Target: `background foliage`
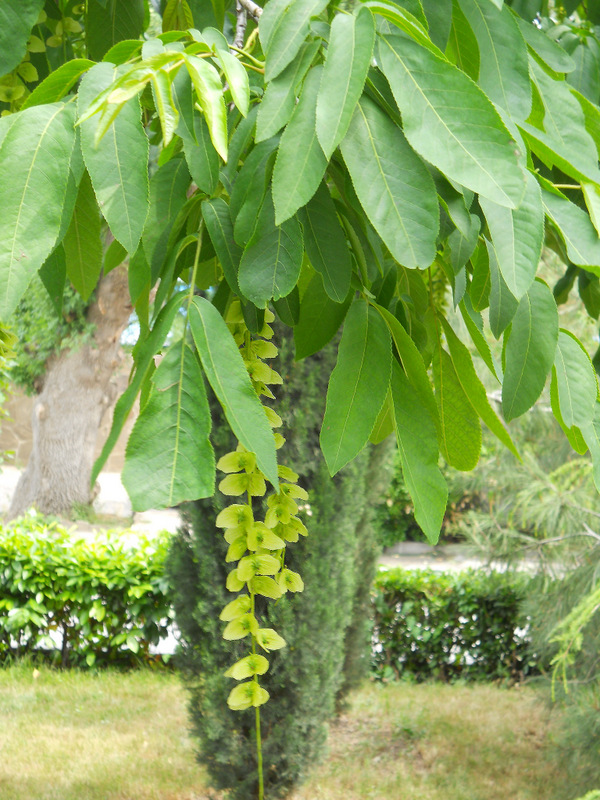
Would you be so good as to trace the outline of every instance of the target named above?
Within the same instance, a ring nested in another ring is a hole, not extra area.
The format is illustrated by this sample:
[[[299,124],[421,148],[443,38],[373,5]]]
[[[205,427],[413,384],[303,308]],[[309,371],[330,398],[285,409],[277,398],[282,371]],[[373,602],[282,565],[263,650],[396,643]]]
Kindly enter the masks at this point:
[[[64,287],[60,308],[56,308],[41,281],[36,276],[32,281],[26,294],[20,302],[14,314],[9,321],[10,329],[16,338],[14,353],[9,365],[10,380],[30,394],[40,390],[47,367],[48,359],[62,349],[71,349],[81,343],[93,333],[92,326],[86,322],[85,314],[88,303],[69,285]]]

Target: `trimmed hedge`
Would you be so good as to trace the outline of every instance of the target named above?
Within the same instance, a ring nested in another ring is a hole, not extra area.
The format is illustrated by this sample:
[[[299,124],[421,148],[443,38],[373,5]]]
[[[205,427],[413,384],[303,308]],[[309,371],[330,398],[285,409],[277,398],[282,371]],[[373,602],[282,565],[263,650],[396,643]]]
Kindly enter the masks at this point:
[[[172,536],[168,533],[151,539],[139,534],[111,533],[76,536],[56,523],[32,515],[0,530],[0,663],[15,655],[39,654],[65,666],[129,666],[161,659],[150,654],[150,647],[168,635],[172,622],[174,597],[191,590],[186,580],[180,582],[178,595],[170,588],[164,567]],[[529,576],[476,572],[454,574],[397,569],[378,573],[372,594],[374,612],[372,670],[379,679],[410,677],[417,679],[468,680],[517,679],[536,670],[537,662],[530,649],[527,619],[520,609]],[[215,628],[205,645],[212,650],[221,644],[216,616],[210,623]],[[206,669],[208,653],[203,651],[201,661]],[[202,608],[205,622],[208,608]],[[215,567],[211,561],[212,580]]]
[[[519,679],[535,670],[536,660],[529,650],[528,620],[520,609],[529,576],[521,574],[486,573],[481,571],[469,571],[456,574],[395,569],[379,573],[374,585],[373,670],[376,676],[383,679],[412,677],[420,681],[432,678],[449,681],[459,679],[480,680]]]
[[[155,660],[148,648],[167,635],[172,616],[170,590],[163,570],[170,538],[167,534],[150,539],[136,533],[134,537],[125,533],[95,534],[91,537],[77,536],[54,522],[49,523],[39,517],[27,516],[8,527],[0,527],[0,662],[12,656],[40,653],[63,665],[83,666],[114,664],[125,666]]]

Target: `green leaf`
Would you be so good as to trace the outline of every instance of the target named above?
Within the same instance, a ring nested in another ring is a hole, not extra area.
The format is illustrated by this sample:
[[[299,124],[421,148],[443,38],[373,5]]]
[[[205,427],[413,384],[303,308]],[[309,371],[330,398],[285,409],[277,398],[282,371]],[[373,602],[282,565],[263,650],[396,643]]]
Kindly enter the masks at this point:
[[[572,88],[571,93],[577,100],[581,107],[584,114],[585,124],[585,128],[592,138],[596,146],[596,150],[600,153],[600,109],[581,94]]]
[[[133,39],[138,39],[144,29],[144,17],[145,11],[144,0],[128,0],[124,2],[120,0],[110,0],[103,4],[93,0],[86,4],[86,18],[85,22],[86,44],[89,57],[95,61],[100,61],[111,47],[122,40]]]
[[[491,288],[491,278],[488,247],[480,243],[471,258],[471,262],[473,269],[473,276],[470,289],[470,296],[474,310],[478,312],[483,310],[488,307]]]
[[[544,190],[542,194],[543,202],[546,214],[558,229],[565,243],[568,258],[575,264],[589,268],[594,267],[598,270],[591,270],[600,273],[600,239],[588,215],[580,208],[566,198]]]
[[[138,39],[130,39],[119,42],[111,47],[105,54],[102,60],[115,65],[121,65],[134,58],[139,55],[142,48],[143,42]]]
[[[481,222],[479,218],[476,214],[469,214],[470,227],[467,236],[458,228],[453,231],[448,238],[448,243],[450,247],[450,259],[454,275],[457,275],[469,260],[473,254],[478,243]],[[510,215],[510,209],[505,212]]]
[[[194,18],[189,3],[185,0],[168,0],[164,9],[162,16],[162,32],[185,30],[194,26]]]
[[[501,205],[518,208],[525,189],[525,177],[521,169],[513,141],[496,110],[484,93],[460,70],[410,40],[396,36],[379,38],[379,56],[382,68],[389,82],[402,116],[404,133],[414,150],[439,169],[449,178]]]
[[[499,268],[495,251],[492,244],[486,240],[489,262],[490,281],[491,285],[489,299],[489,323],[493,334],[497,340],[510,323],[516,313],[518,302],[509,289]]]
[[[233,293],[239,295],[238,277],[239,263],[243,252],[234,240],[233,227],[228,205],[221,197],[210,200],[205,200],[202,204],[202,216],[214,248],[222,268],[226,280]]]
[[[448,493],[444,478],[438,466],[438,445],[435,426],[429,415],[423,414],[420,398],[405,376],[398,364],[394,361],[392,371],[391,384],[398,449],[404,480],[414,505],[416,520],[431,544],[435,544],[438,540],[446,508]]]
[[[174,104],[170,77],[165,70],[160,69],[153,71],[151,79],[156,108],[159,115],[163,136],[163,146],[166,147],[171,141],[178,126],[179,118],[179,114]]]
[[[148,295],[150,291],[151,281],[151,270],[142,247],[139,247],[135,254],[129,259],[128,268],[128,284],[129,292],[132,304],[136,306],[139,300],[144,294]]]
[[[224,161],[227,161],[228,140],[227,129],[227,114],[223,96],[223,88],[218,74],[215,68],[205,60],[192,55],[184,55],[185,61],[201,107],[209,128],[211,139],[215,148]]]
[[[387,438],[394,430],[394,417],[391,390],[388,390],[388,394],[376,421],[374,428],[368,440],[373,444],[378,444]]]
[[[143,232],[142,243],[147,260],[152,269],[152,276],[155,281],[167,256],[168,235],[173,225],[176,216],[183,207],[187,198],[186,194],[190,183],[190,177],[185,159],[178,157],[170,160],[161,166],[152,176],[149,187],[149,209]]]
[[[57,241],[61,241],[66,233],[70,224],[77,199],[79,186],[85,167],[80,145],[80,137],[78,128],[76,126],[75,131],[75,143],[71,155],[69,173],[63,204],[61,225]]]
[[[428,170],[406,141],[399,127],[372,101],[364,96],[356,107],[349,129],[341,145],[342,153],[351,176],[354,187],[365,213],[397,261],[410,268],[426,268],[433,262],[436,250],[436,241],[439,228],[439,207],[434,183]]]
[[[441,317],[441,322],[443,327],[450,356],[453,362],[456,373],[466,395],[473,408],[487,426],[502,443],[519,459],[519,454],[508,432],[489,403],[486,391],[478,376],[468,349],[460,340],[446,319]]]
[[[127,388],[115,405],[111,429],[100,455],[96,461],[92,472],[91,483],[95,482],[118,439],[121,431],[139,393],[155,355],[162,347],[173,323],[175,315],[180,307],[187,292],[179,292],[162,308],[157,317],[153,327],[145,339],[140,339],[136,345],[135,360],[136,370]]]
[[[331,376],[327,393],[326,408],[320,438],[321,446],[330,474],[334,475],[360,452],[369,439],[388,392],[392,361],[391,338],[386,325],[378,312],[363,301],[356,301],[347,314],[339,347],[336,365]]]
[[[539,397],[543,389],[554,360],[558,336],[558,314],[555,301],[551,291],[543,282],[535,281],[519,303],[506,345],[506,363],[502,393],[502,407],[504,416],[507,421],[519,416],[529,409]]]
[[[459,470],[468,471],[475,467],[479,459],[482,437],[479,417],[465,392],[453,360],[438,341],[433,353],[433,374],[441,427],[440,449],[448,464]]]
[[[26,53],[27,43],[40,12],[44,6],[44,0],[4,0],[0,6],[0,76],[10,73],[21,61]]]
[[[498,376],[496,366],[487,341],[483,333],[483,320],[481,314],[473,308],[469,295],[465,295],[459,305],[460,311],[466,326],[480,356],[494,377],[498,380]]]
[[[86,170],[83,175],[80,185],[76,203],[70,225],[64,238],[63,245],[66,258],[66,269],[68,278],[84,300],[88,299],[96,287],[102,267],[103,253],[103,248],[101,236],[101,221],[98,206],[89,175]]]
[[[573,426],[583,427],[593,420],[598,390],[596,374],[589,356],[577,338],[568,331],[560,328],[554,362],[556,373],[560,411],[565,425],[569,428]]]
[[[300,303],[299,322],[294,328],[295,359],[299,360],[317,352],[332,339],[344,320],[352,299],[352,295],[350,291],[343,303],[338,303],[330,299],[323,289],[323,283],[320,275],[314,275],[307,287]]]
[[[596,489],[600,492],[600,403],[596,402],[592,421],[581,427],[581,433],[589,449],[593,464],[593,476]]]
[[[83,73],[93,66],[94,62],[87,59],[74,59],[63,64],[59,68],[52,72],[35,88],[22,105],[21,110],[37,105],[56,102],[62,99],[69,91]]]
[[[141,120],[139,102],[136,97],[127,102],[112,125],[96,147],[95,141],[96,121],[93,117],[81,123],[81,145],[84,158],[101,211],[116,239],[132,254],[137,248],[144,226],[148,210],[148,176],[147,169],[149,145]],[[100,92],[110,86],[115,76],[114,68],[110,64],[100,63],[93,67],[83,78],[78,95],[78,109],[80,116]]]
[[[600,53],[600,48],[594,36],[580,40],[575,49],[570,52],[576,68],[566,76],[566,81],[583,95],[596,104],[600,98],[600,76],[598,72],[598,65]]]
[[[275,150],[279,140],[275,137],[254,147],[248,155],[236,178],[231,194],[229,207],[234,224],[234,234],[236,242],[241,245],[246,245],[253,232],[263,201],[275,156]]]
[[[452,20],[452,0],[421,0],[429,28],[429,34],[432,41],[441,51],[445,51],[448,42]]]
[[[307,36],[311,17],[319,15],[327,5],[327,0],[271,0],[262,13],[259,24],[259,33],[266,59],[265,70],[265,78],[267,82],[279,75],[288,64],[293,60]]]
[[[416,393],[423,408],[427,410],[438,431],[441,433],[439,414],[437,405],[423,359],[412,339],[399,321],[386,309],[376,304],[377,309],[385,321],[389,329],[408,380]]]
[[[279,226],[275,225],[275,217],[271,193],[267,192],[251,238],[246,247],[241,259],[238,276],[239,287],[244,296],[260,308],[265,308],[269,300],[287,296],[296,284],[299,276],[302,263],[303,249],[301,228],[296,218],[289,219]]]
[[[152,378],[153,388],[148,401],[138,417],[128,441],[122,479],[135,511],[174,506],[183,501],[211,496],[214,492],[215,462],[213,450],[209,440],[211,421],[202,374],[196,355],[189,346],[179,343],[170,347]]]
[[[172,82],[172,94],[174,106],[178,113],[178,121],[177,134],[183,139],[184,143],[197,144],[195,130],[195,121],[197,113],[194,107],[195,99],[193,85],[188,71],[184,69],[179,69]]]
[[[589,448],[594,462],[600,453],[596,448],[589,447],[581,429],[575,426],[567,427],[562,417],[559,401],[556,368],[553,366],[551,379],[550,392],[551,407],[554,415],[566,436],[572,448],[581,455],[585,454]],[[582,426],[588,436],[591,432],[594,441],[593,422]],[[594,469],[594,473],[600,465],[599,463]]]
[[[290,294],[273,302],[276,313],[283,323],[291,327],[295,326],[299,322],[300,303],[298,287],[296,285]]]
[[[581,188],[590,219],[597,232],[600,232],[600,186],[592,183],[582,183]]]
[[[320,45],[319,40],[305,42],[292,62],[283,71],[280,75],[268,84],[258,109],[256,124],[256,136],[255,141],[258,143],[274,136],[289,120],[295,107],[297,89],[308,69]]]
[[[527,177],[527,187],[525,195],[518,209],[508,209],[482,197],[480,203],[488,224],[500,271],[509,289],[516,299],[520,299],[532,284],[541,255],[544,236],[544,213],[539,185],[534,176],[529,173]]]
[[[334,204],[328,191],[326,183],[322,183],[306,206],[298,214],[303,227],[304,245],[312,266],[321,276],[325,291],[329,297],[337,303],[342,303],[348,295],[352,271],[352,263],[344,231],[337,216]]]
[[[66,280],[66,262],[64,250],[61,243],[49,256],[39,270],[39,276],[58,315],[62,316],[62,311],[64,291]]]
[[[11,123],[0,145],[0,159],[4,176],[0,183],[0,283],[0,318],[7,320],[23,295],[32,277],[42,265],[55,246],[61,230],[63,207],[71,174],[72,151],[77,144],[74,127],[75,111],[73,104],[56,103],[34,107],[12,115]]]
[[[530,49],[548,66],[553,70],[557,72],[572,72],[575,68],[575,63],[569,54],[559,45],[549,37],[545,31],[537,27],[538,26],[521,18],[517,18],[517,22],[520,31]]]
[[[413,39],[421,46],[426,48],[437,55],[442,55],[440,51],[437,47],[431,40],[422,21],[423,15],[419,14],[420,19],[394,2],[381,2],[378,0],[368,0],[363,4],[373,12],[380,15]]]
[[[262,406],[253,388],[240,353],[224,321],[212,304],[203,298],[195,297],[190,307],[189,322],[206,376],[223,407],[231,429],[247,450],[256,454],[258,466],[271,483],[278,489],[277,464],[274,438]]]
[[[453,0],[452,21],[446,55],[454,63],[475,82],[478,81],[480,65],[479,45],[471,27],[463,13],[457,0]]]
[[[365,81],[371,62],[375,37],[374,19],[368,8],[360,7],[356,15],[339,14],[334,17],[317,101],[316,118],[316,131],[319,141],[328,160],[347,132],[356,105],[362,93]]]
[[[238,58],[228,51],[217,47],[216,53],[216,57],[223,71],[233,99],[234,103],[244,117],[248,114],[249,108],[250,92],[249,85],[248,74]]]
[[[531,150],[549,169],[555,166],[577,181],[583,182],[588,181],[593,183],[600,184],[600,172],[595,165],[591,165],[584,159],[580,157],[577,150],[571,145],[567,146],[529,124],[525,122],[518,126]]]
[[[104,256],[103,270],[105,275],[124,262],[127,258],[127,252],[117,240],[113,240],[108,247]]]
[[[585,117],[582,107],[564,81],[556,81],[549,77],[541,67],[532,62],[532,75],[544,104],[543,128],[545,132],[540,141],[547,143],[562,162],[572,162],[573,167],[582,174],[589,173],[592,180],[598,177],[596,145],[585,129]],[[533,134],[532,126],[524,126],[524,130]],[[539,156],[546,158],[546,154],[542,151]],[[566,174],[572,174],[572,167],[570,171],[565,169]]]
[[[526,120],[531,110],[532,100],[529,73],[527,48],[514,15],[508,7],[494,8],[488,0],[460,0],[460,6],[477,39],[480,53],[485,54],[480,63],[479,84],[489,98],[510,113],[511,117],[516,120]]]
[[[295,214],[298,209],[306,204],[314,194],[322,180],[327,164],[327,160],[318,141],[315,128],[317,94],[319,89],[321,67],[313,67],[305,79],[301,95],[290,120],[281,138],[273,173],[272,189],[276,223],[280,225]]]
[[[600,316],[600,282],[599,277],[581,269],[578,276],[578,290],[581,299],[589,316],[597,320]]]

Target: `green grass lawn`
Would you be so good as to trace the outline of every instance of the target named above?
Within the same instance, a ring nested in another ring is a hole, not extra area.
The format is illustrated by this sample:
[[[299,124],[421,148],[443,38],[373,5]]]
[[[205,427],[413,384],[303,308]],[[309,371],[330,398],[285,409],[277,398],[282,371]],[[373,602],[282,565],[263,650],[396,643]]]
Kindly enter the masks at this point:
[[[316,767],[306,784],[293,795],[293,800],[557,800],[566,780],[548,758],[546,750],[550,732],[547,710],[526,687],[507,690],[485,685],[464,686],[395,684],[384,686],[368,684],[353,696],[351,710],[332,726],[329,752],[321,766]],[[5,800],[206,800],[217,797],[208,790],[204,771],[195,763],[186,714],[186,695],[176,675],[141,671],[126,674],[62,672],[22,665],[0,670],[0,799]]]

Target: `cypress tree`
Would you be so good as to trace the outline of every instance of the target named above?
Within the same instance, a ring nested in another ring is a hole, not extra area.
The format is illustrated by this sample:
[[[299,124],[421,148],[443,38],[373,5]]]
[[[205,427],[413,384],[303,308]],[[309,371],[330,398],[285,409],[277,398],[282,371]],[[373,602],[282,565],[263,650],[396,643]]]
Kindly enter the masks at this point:
[[[380,469],[390,449],[385,444],[366,450],[332,480],[319,450],[319,431],[324,411],[326,384],[335,360],[335,347],[295,364],[290,337],[279,336],[280,352],[277,369],[285,381],[279,388],[276,409],[284,421],[285,445],[282,458],[301,476],[301,483],[309,492],[309,502],[302,515],[310,535],[289,548],[285,565],[294,570],[300,566],[306,589],[301,593],[266,602],[256,611],[288,641],[288,647],[269,654],[271,668],[261,680],[272,699],[261,708],[263,757],[266,795],[270,798],[283,796],[325,752],[327,725],[346,694],[364,675],[368,661],[368,598],[378,550],[372,527],[373,506],[381,492],[381,480],[389,471]],[[194,733],[199,743],[198,759],[206,766],[214,787],[229,790],[232,800],[248,800],[256,795],[253,713],[229,710],[226,701],[233,682],[223,674],[229,665],[245,654],[243,643],[223,641],[219,612],[232,597],[225,588],[227,546],[213,522],[227,500],[217,494],[214,498],[187,505],[182,512],[184,524],[173,544],[168,568],[175,593],[176,620],[182,635],[179,663],[190,694],[190,711]],[[217,457],[234,447],[216,401],[213,405]]]

